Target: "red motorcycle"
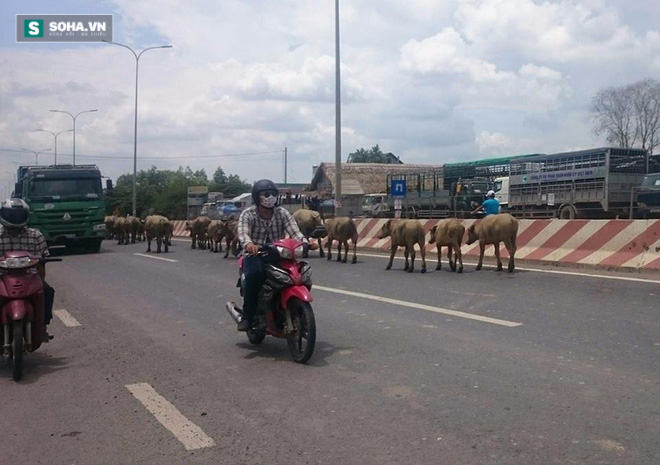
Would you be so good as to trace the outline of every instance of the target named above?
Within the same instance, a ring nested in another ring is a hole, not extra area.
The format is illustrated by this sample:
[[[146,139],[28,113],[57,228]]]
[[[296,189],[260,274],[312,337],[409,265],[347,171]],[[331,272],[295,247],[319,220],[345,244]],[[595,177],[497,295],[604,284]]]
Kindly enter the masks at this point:
[[[37,265],[62,260],[54,258],[42,258],[24,251],[5,252],[0,258],[0,323],[3,329],[0,335],[3,357],[9,360],[12,366],[12,376],[15,381],[20,381],[22,374],[24,352],[32,352],[38,349],[45,340],[45,329],[44,314],[45,306],[43,281],[37,270]]]
[[[310,265],[306,262],[296,260],[302,257],[307,245],[293,238],[289,238],[262,246],[258,254],[264,258],[264,270],[266,279],[259,293],[258,304],[252,328],[246,332],[249,340],[252,344],[260,344],[267,335],[287,339],[288,347],[295,362],[304,363],[308,361],[314,351],[316,336],[316,328],[313,310],[310,304],[313,299],[310,291],[312,286]],[[226,305],[227,311],[237,324],[243,319],[243,311],[230,301]],[[243,271],[243,255],[239,259],[239,280],[237,284],[243,297],[245,290],[245,277]]]

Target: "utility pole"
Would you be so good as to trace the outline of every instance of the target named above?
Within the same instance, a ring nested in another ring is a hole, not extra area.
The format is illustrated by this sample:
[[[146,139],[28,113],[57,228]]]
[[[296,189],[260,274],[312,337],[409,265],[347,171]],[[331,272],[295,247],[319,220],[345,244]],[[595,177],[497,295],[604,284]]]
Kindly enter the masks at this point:
[[[336,147],[335,154],[336,161],[335,178],[335,216],[340,216],[342,211],[341,200],[342,196],[341,181],[341,109],[340,86],[340,51],[339,28],[339,0],[335,0],[335,13],[336,19],[335,23],[336,53],[336,139],[335,143]]]
[[[285,147],[284,150],[284,184],[287,184],[287,147]]]

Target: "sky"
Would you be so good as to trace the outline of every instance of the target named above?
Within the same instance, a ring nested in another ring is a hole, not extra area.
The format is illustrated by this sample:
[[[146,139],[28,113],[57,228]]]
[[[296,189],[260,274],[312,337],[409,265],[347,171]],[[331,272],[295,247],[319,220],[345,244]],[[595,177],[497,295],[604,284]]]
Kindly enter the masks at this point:
[[[288,182],[310,182],[313,165],[335,160],[335,21],[333,0],[140,0],[2,0],[0,6],[0,193],[6,194],[19,165],[35,163],[34,152],[54,147],[54,137],[37,129],[58,132],[73,128],[71,116],[48,111],[55,108],[73,113],[97,109],[76,119],[76,163],[96,163],[111,180],[133,169],[135,89],[135,57],[125,48],[101,43],[16,43],[15,14],[113,14],[115,41],[136,49],[169,44],[174,47],[147,51],[140,59],[138,113],[138,170],[156,166],[161,169],[204,168],[210,177],[218,166],[250,182],[265,177],[284,182],[284,147],[288,147]],[[379,145],[384,152],[393,152],[405,163],[435,164],[527,153],[549,153],[607,145],[603,137],[595,135],[590,101],[602,88],[625,85],[647,78],[660,79],[660,3],[656,0],[340,0],[342,160],[355,150]],[[58,136],[58,163],[71,161],[73,148],[71,132]],[[52,150],[39,154],[41,164],[53,162]]]

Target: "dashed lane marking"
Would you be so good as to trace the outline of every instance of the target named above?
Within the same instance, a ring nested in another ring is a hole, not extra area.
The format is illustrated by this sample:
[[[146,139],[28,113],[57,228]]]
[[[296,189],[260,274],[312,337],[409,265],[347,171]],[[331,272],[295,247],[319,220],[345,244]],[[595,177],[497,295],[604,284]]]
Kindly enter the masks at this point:
[[[125,386],[138,401],[167,429],[182,443],[187,450],[194,450],[214,446],[215,442],[212,438],[205,434],[201,428],[189,420],[172,404],[156,392],[154,388],[148,383],[138,383]]]
[[[54,310],[53,312],[62,322],[65,326],[70,327],[78,327],[82,325],[65,309],[60,309],[58,310]]]
[[[158,260],[175,263],[179,261],[178,260],[165,258],[161,257],[155,256],[139,253],[134,253],[135,256],[137,256]]]
[[[466,319],[474,320],[508,327],[513,327],[522,326],[522,323],[514,322],[487,317],[449,309],[411,302],[374,295],[340,289],[332,288],[317,285],[313,285],[313,289],[339,294],[346,295],[381,302],[438,313]]]

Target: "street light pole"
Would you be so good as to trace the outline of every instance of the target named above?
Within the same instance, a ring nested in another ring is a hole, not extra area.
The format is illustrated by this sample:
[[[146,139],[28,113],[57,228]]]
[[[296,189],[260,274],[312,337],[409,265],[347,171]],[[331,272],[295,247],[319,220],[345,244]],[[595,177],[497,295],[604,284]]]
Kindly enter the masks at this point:
[[[55,133],[51,131],[42,129],[38,129],[37,131],[50,133],[50,134],[54,136],[54,165],[57,165],[57,137],[61,134],[68,132],[72,132],[74,130],[72,129],[62,131]]]
[[[59,110],[49,110],[52,112],[58,112],[67,114],[72,117],[73,123],[73,130],[72,128],[73,134],[73,165],[75,165],[76,143],[75,145],[76,137],[75,133],[76,123],[76,118],[80,115],[84,113],[96,112],[99,110],[95,109],[91,109],[93,110],[88,110],[82,111],[78,113],[74,116],[74,115],[67,111]]]
[[[138,110],[138,82],[139,60],[143,53],[149,50],[164,48],[172,48],[172,45],[165,45],[145,48],[138,54],[130,47],[120,43],[108,41],[102,41],[110,44],[117,45],[127,49],[132,52],[136,60],[135,73],[135,102],[134,135],[134,140],[133,187],[132,212],[132,216],[136,216],[137,192],[136,182],[137,174],[137,132]]]
[[[341,181],[341,108],[340,85],[340,62],[339,17],[339,0],[335,0],[335,35],[336,57],[336,126],[335,157],[336,161],[335,176],[335,216],[340,216],[342,211],[341,200],[342,196]]]
[[[21,151],[30,152],[32,152],[35,156],[35,165],[39,165],[38,160],[38,156],[39,154],[47,151],[51,151],[53,149],[47,148],[49,149],[44,149],[39,151],[35,151],[30,149],[21,148]]]

